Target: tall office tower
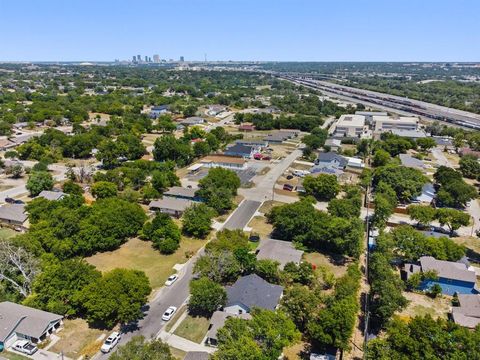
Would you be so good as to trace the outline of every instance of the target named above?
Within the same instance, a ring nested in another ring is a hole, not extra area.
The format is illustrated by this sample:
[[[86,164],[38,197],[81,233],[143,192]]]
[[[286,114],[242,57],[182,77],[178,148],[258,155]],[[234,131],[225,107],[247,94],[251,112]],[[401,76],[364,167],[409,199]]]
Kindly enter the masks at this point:
[[[180,56],[180,62],[184,62],[184,56]]]
[[[141,55],[137,55],[137,61],[140,62],[141,62]]]
[[[145,62],[148,62],[148,56],[145,56]]]
[[[148,62],[151,63],[152,63],[152,58],[150,57],[148,57]]]
[[[136,60],[136,56],[134,55],[132,58],[132,62],[134,62],[135,64]]]
[[[153,55],[153,60],[155,63],[159,63],[160,62],[160,58],[158,54],[154,54],[156,55]]]

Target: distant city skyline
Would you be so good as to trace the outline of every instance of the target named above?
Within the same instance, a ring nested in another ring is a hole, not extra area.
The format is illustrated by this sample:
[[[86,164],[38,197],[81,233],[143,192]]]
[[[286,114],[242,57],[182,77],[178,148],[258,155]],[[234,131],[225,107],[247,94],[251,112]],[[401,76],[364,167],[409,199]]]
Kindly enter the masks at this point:
[[[334,1],[294,0],[165,0],[161,1],[147,0],[132,1],[128,0],[73,0],[69,1],[51,0],[40,1],[30,0],[14,1],[0,0],[0,13],[4,14],[0,26],[0,31],[3,35],[0,50],[0,61],[112,61],[116,59],[133,61],[133,54],[151,57],[158,53],[161,59],[179,59],[183,57],[189,61],[203,61],[206,53],[210,61],[447,61],[480,61],[480,32],[478,28],[479,0],[406,0],[393,2],[381,0],[340,0]],[[153,14],[163,14],[159,18]]]

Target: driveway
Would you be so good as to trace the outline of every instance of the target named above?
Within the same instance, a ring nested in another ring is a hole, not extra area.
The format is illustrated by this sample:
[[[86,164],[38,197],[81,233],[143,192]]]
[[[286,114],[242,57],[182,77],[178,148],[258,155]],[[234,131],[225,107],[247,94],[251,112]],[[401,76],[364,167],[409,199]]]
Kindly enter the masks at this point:
[[[250,221],[253,216],[260,206],[261,206],[262,202],[258,201],[250,200],[244,200],[236,210],[232,214],[227,220],[224,225],[223,228],[231,230],[239,229],[243,229]]]

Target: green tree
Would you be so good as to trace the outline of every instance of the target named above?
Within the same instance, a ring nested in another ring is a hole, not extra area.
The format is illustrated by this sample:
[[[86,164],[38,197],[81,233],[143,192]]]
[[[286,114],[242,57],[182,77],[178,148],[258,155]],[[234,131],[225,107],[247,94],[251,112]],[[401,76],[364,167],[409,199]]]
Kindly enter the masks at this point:
[[[52,259],[43,267],[42,271],[36,278],[33,284],[33,295],[26,299],[25,304],[51,312],[68,316],[76,315],[80,307],[76,300],[83,288],[97,280],[101,277],[101,273],[83,259],[71,259],[63,261]]]
[[[224,284],[235,281],[242,272],[242,267],[239,261],[233,252],[224,250],[222,251],[209,251],[207,250],[204,256],[199,257],[194,266],[194,273],[202,277],[206,277],[215,282]]]
[[[381,167],[376,170],[373,180],[373,185],[376,186],[381,182],[382,182],[390,186],[395,192],[399,201],[404,202],[410,202],[412,199],[421,194],[423,185],[429,180],[417,169],[400,166],[387,166],[385,167]]]
[[[321,296],[315,291],[310,290],[307,286],[303,286],[296,284],[291,287],[288,287],[285,292],[281,302],[281,309],[287,313],[287,314],[292,320],[300,331],[304,331],[309,321],[313,319],[319,310],[321,303]]]
[[[199,181],[199,190],[197,190],[196,195],[205,200],[205,203],[220,214],[225,212],[233,207],[233,197],[237,195],[237,190],[240,186],[240,179],[234,171],[221,168],[213,168],[209,170],[208,175]]]
[[[459,210],[447,208],[441,208],[436,211],[436,218],[439,222],[441,226],[447,225],[449,229],[451,234],[453,234],[455,230],[459,229],[462,226],[467,226],[470,221],[470,216],[469,214]]]
[[[386,151],[381,149],[379,149],[375,151],[373,158],[373,166],[378,167],[387,165],[390,162],[391,158],[390,154]]]
[[[189,312],[196,315],[210,316],[217,310],[226,305],[227,295],[225,289],[219,284],[206,277],[201,278],[190,282],[190,297],[188,305]]]
[[[469,155],[464,155],[460,160],[460,170],[464,177],[473,179],[480,178],[480,163],[476,157]]]
[[[84,192],[82,187],[71,180],[67,180],[63,185],[63,187],[62,188],[65,193],[72,195],[82,196],[83,192]]]
[[[154,219],[150,222],[145,223],[142,228],[141,237],[152,241],[155,248],[159,249],[162,254],[173,254],[178,248],[180,243],[181,235],[180,230],[173,220],[166,214],[161,213],[157,213]]]
[[[424,138],[420,138],[416,140],[416,144],[423,150],[421,151],[426,151],[436,146],[436,143],[434,139],[430,137],[426,137]]]
[[[98,199],[102,199],[112,197],[116,197],[117,195],[117,186],[113,183],[106,181],[100,181],[95,183],[94,183],[91,188],[91,192],[94,197]]]
[[[211,229],[212,219],[215,215],[214,210],[209,207],[203,203],[195,204],[188,208],[184,213],[182,219],[182,230],[186,235],[195,237],[200,238],[204,238],[210,233]]]
[[[54,180],[51,174],[47,172],[34,172],[30,174],[26,184],[27,191],[28,189],[32,197],[39,195],[41,191],[48,190],[52,190],[54,184]]]
[[[306,194],[314,196],[317,200],[324,201],[328,201],[336,197],[340,190],[340,186],[335,175],[324,174],[320,174],[316,177],[310,176],[306,176],[304,180],[303,185],[305,189]]]
[[[435,219],[436,212],[434,208],[428,205],[409,205],[407,208],[407,212],[411,219],[418,221],[419,224],[428,225]]]
[[[110,357],[111,360],[175,360],[176,358],[171,354],[170,347],[160,340],[146,341],[144,337],[140,336],[135,336],[126,344],[119,347]]]
[[[101,324],[110,328],[119,323],[127,323],[138,319],[142,314],[142,306],[147,302],[147,298],[151,291],[148,279],[144,272],[136,270],[119,269],[115,269],[104,274],[101,278],[85,287],[79,295],[78,300],[81,303],[86,315],[87,321],[92,324]]]

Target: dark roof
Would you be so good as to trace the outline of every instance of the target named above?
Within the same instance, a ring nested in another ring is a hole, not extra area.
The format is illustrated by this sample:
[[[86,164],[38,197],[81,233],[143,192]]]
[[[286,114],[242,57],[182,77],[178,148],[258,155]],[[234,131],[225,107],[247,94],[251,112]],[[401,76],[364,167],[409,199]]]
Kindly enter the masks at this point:
[[[337,161],[341,167],[346,167],[348,163],[348,160],[334,152],[321,152],[318,157],[318,161],[323,163],[325,162],[329,163],[335,161]]]
[[[226,286],[227,296],[227,306],[231,306],[237,304],[241,304],[250,309],[253,307],[257,307],[272,310],[274,310],[278,304],[283,291],[283,287],[278,285],[271,284],[255,274],[251,274],[240,278],[231,286]]]
[[[237,144],[231,146],[224,151],[225,154],[242,154],[246,156],[248,156],[250,155],[252,151],[252,148],[253,147],[242,144],[237,143]]]
[[[161,106],[156,106],[152,107],[151,111],[158,111],[167,110],[169,109],[169,105],[159,105]]]

